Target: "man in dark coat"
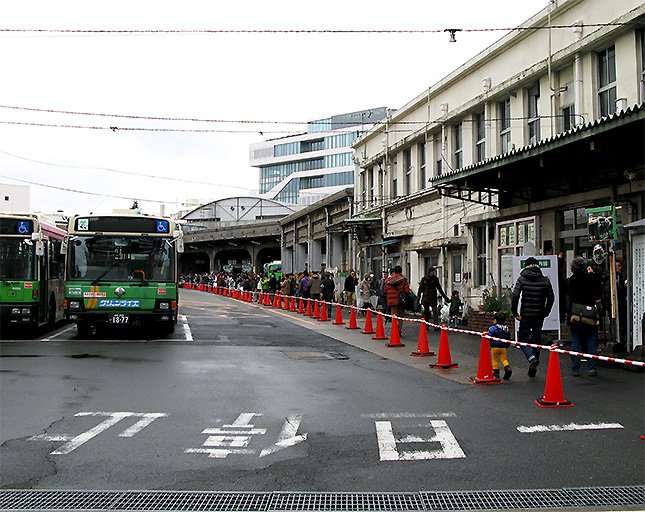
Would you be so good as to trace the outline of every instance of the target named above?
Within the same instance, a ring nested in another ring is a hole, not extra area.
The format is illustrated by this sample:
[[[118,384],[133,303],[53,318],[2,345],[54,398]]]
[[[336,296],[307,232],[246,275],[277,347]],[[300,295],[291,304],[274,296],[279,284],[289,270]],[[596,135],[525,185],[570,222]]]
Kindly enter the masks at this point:
[[[541,335],[544,319],[549,316],[555,300],[554,293],[550,280],[543,275],[536,258],[530,257],[525,260],[525,267],[520,273],[512,293],[511,307],[513,316],[519,321],[518,336],[518,341],[523,343],[540,344]],[[521,348],[529,363],[528,376],[532,377],[536,376],[541,349],[521,346]],[[518,307],[521,299],[521,305],[518,313]]]
[[[432,267],[428,269],[427,275],[423,277],[419,284],[417,295],[423,308],[423,315],[426,322],[430,322],[430,317],[432,313],[432,320],[434,324],[438,324],[439,314],[437,303],[438,293],[440,293],[444,300],[449,301],[448,297],[442,288],[439,280],[436,274],[436,269]]]
[[[321,283],[321,290],[323,301],[327,302],[327,309],[328,317],[331,317],[331,312],[332,304],[331,304],[334,300],[335,284],[329,273],[325,273],[323,279]]]

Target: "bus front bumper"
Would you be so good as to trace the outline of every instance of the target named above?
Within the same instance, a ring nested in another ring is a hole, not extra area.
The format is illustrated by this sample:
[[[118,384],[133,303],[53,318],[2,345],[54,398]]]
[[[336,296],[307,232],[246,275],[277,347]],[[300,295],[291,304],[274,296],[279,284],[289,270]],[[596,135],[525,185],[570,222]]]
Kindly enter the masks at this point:
[[[17,326],[22,325],[26,326],[35,324],[39,314],[39,305],[34,303],[26,303],[6,304],[7,303],[0,305],[0,322],[4,325]]]
[[[159,323],[160,324],[177,323],[177,311],[151,312],[99,312],[75,311],[65,310],[65,319],[71,321],[78,323],[118,325],[129,326],[139,326]]]

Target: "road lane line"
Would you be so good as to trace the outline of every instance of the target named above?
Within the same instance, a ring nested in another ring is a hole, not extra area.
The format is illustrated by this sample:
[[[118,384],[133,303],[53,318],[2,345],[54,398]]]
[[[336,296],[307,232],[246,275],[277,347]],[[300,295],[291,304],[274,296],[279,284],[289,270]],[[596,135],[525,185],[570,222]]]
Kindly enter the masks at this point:
[[[186,339],[186,341],[193,341],[193,338],[192,333],[190,327],[187,322],[187,319],[185,315],[181,315],[178,317],[182,320],[183,324],[182,324]]]
[[[72,325],[48,337],[39,340],[39,341],[44,342],[50,341],[51,340],[75,328],[75,325]]]
[[[361,414],[360,418],[381,419],[389,419],[412,418],[449,418],[456,417],[456,413],[452,412],[441,412],[437,413],[387,413],[365,414]]]
[[[131,413],[126,412],[122,413],[112,413],[112,415],[98,425],[87,431],[75,437],[56,450],[50,453],[52,455],[61,455],[69,453],[110,427],[114,425],[123,419],[131,415]],[[86,415],[82,413],[79,413],[74,416]]]
[[[614,429],[623,429],[624,427],[618,423],[595,423],[585,424],[567,423],[569,424],[557,425],[547,425],[521,426],[517,427],[517,430],[522,433],[537,433],[548,432],[571,431],[591,430]]]

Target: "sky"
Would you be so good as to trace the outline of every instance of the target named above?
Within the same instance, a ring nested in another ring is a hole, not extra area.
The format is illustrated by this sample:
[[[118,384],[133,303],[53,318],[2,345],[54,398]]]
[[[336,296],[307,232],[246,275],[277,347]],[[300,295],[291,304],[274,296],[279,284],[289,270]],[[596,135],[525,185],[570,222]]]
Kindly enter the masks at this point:
[[[504,35],[504,31],[460,32],[452,44],[446,32],[408,34],[373,32],[380,30],[425,30],[501,28],[517,26],[548,5],[548,0],[398,0],[371,0],[308,2],[300,0],[175,1],[155,0],[114,0],[103,2],[38,0],[0,3],[0,183],[30,185],[32,211],[67,214],[108,213],[130,207],[136,198],[143,213],[158,214],[163,204],[167,213],[178,211],[187,200],[206,202],[227,197],[257,194],[259,171],[249,166],[249,144],[304,131],[306,121],[377,107],[399,108]],[[371,31],[367,33],[196,33],[191,31],[248,30],[316,30]],[[83,33],[82,30],[171,30],[179,33]],[[46,32],[53,29],[76,32]]]

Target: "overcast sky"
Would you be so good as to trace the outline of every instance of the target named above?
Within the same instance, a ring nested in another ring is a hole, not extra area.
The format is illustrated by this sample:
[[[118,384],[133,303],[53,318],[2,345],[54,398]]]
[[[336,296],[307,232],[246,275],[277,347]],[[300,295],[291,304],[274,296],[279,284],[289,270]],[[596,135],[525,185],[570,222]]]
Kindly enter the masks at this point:
[[[257,193],[259,170],[248,167],[249,144],[285,134],[269,134],[273,130],[305,131],[303,124],[277,125],[271,122],[297,123],[379,106],[399,108],[441,78],[503,36],[505,32],[470,32],[457,34],[457,43],[449,43],[446,33],[406,34],[267,34],[150,34],[140,35],[2,32],[0,36],[0,183],[24,184],[29,182],[96,194],[90,195],[31,184],[31,209],[50,213],[61,209],[67,214],[105,213],[117,208],[128,208],[135,197],[145,213],[158,213],[160,202],[167,202],[166,212],[176,211],[186,199],[208,200]],[[293,29],[375,30],[399,29],[492,28],[515,27],[546,6],[549,0],[401,0],[249,1],[183,1],[113,0],[106,2],[51,0],[0,3],[0,29],[144,30]],[[266,122],[263,124],[130,119],[118,116],[132,116]],[[33,109],[104,114],[108,117],[22,110]],[[25,123],[77,126],[82,128],[30,126]],[[138,128],[191,131],[143,131]],[[203,129],[222,132],[196,133]]]

